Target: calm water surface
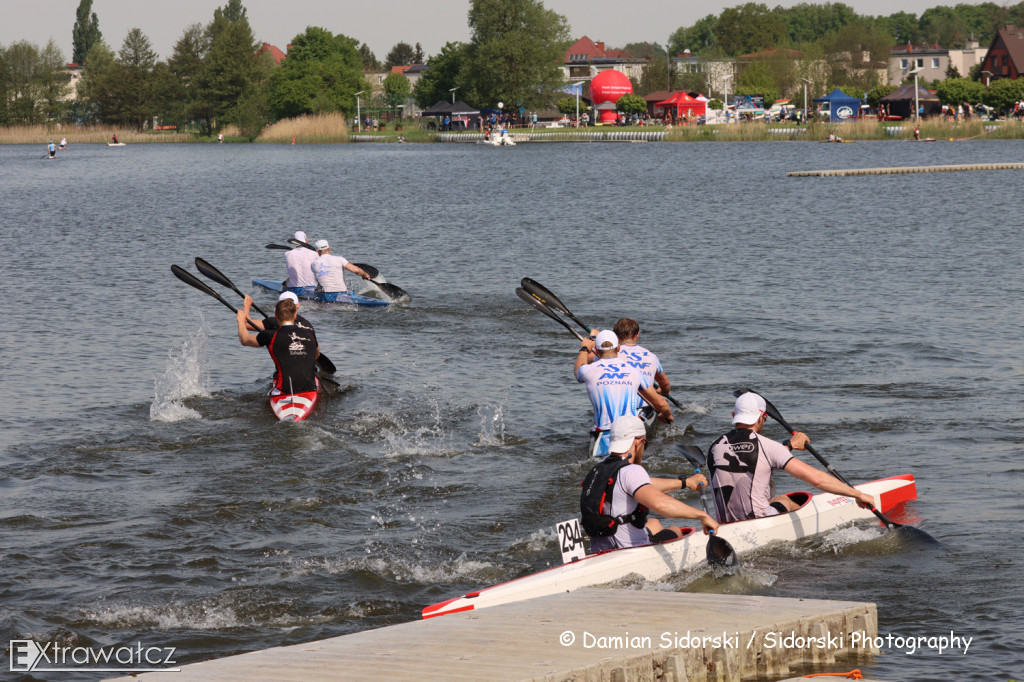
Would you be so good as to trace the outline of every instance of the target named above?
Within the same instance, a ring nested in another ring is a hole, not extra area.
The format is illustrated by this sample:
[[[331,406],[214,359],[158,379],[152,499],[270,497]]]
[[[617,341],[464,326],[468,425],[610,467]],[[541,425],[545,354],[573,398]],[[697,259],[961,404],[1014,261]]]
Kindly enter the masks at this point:
[[[883,656],[851,663],[873,677],[895,680],[999,680],[1024,675],[1021,569],[1021,400],[1024,293],[1020,171],[813,179],[785,178],[789,170],[1022,160],[1024,143],[978,141],[922,145],[890,141],[837,145],[806,143],[431,145],[256,146],[78,145],[49,162],[42,147],[0,146],[0,269],[8,312],[0,419],[0,639],[33,639],[77,647],[134,643],[177,647],[181,663],[416,620],[423,606],[551,565],[558,560],[552,525],[576,514],[590,404],[570,373],[578,343],[564,329],[521,303],[512,292],[523,275],[542,281],[590,325],[609,326],[623,314],[640,320],[643,342],[659,354],[684,410],[648,447],[653,473],[687,473],[672,443],[707,444],[728,427],[733,388],[759,388],[847,476],[856,482],[909,471],[917,476],[919,499],[907,513],[945,549],[903,545],[868,525],[748,556],[742,577],[683,574],[659,583],[625,582],[632,589],[742,593],[877,602],[882,636],[927,637],[952,633],[975,638],[967,654],[885,648]],[[172,277],[168,265],[205,257],[247,291],[252,277],[284,277],[282,252],[263,248],[298,229],[330,241],[343,256],[375,266],[414,296],[410,305],[377,311],[303,305],[345,388],[304,425],[277,424],[264,402],[271,361],[264,352],[238,346],[230,311]]]

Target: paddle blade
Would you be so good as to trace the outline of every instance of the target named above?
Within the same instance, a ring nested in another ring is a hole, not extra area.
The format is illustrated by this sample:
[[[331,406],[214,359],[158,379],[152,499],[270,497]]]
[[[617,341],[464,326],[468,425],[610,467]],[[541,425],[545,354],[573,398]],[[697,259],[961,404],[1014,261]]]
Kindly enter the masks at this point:
[[[553,309],[568,315],[570,313],[567,307],[548,289],[531,278],[525,277],[521,281],[522,288],[535,296]]]
[[[705,455],[698,445],[690,444],[675,444],[678,450],[691,464],[698,471],[705,466]]]
[[[195,257],[195,264],[200,273],[221,285],[234,289],[233,283],[216,268],[200,257]]]
[[[265,249],[284,250],[292,250],[292,247],[284,245],[269,243],[265,245]]]
[[[361,269],[368,274],[371,280],[375,280],[379,277],[379,273],[378,269],[371,265],[360,263],[353,263],[351,264]]]
[[[171,264],[171,271],[178,279],[216,299],[233,311],[237,312],[237,309],[219,295],[204,283],[189,272],[178,266]]]
[[[715,566],[720,566],[732,568],[736,568],[740,565],[738,557],[729,542],[719,537],[715,534],[711,532],[706,550],[706,556],[709,564]]]
[[[394,302],[408,302],[412,299],[405,290],[398,286],[387,282],[377,283],[377,282],[372,283]]]
[[[335,365],[326,355],[321,352],[317,359],[317,365],[324,373],[335,374],[337,369]]]
[[[289,238],[287,241],[291,244],[295,245],[295,246],[304,248],[315,251],[316,249],[311,245],[307,243],[294,238]]]
[[[578,333],[575,329],[554,313],[547,305],[532,294],[521,288],[517,288],[516,293],[521,299],[562,325],[582,341],[584,337]]]

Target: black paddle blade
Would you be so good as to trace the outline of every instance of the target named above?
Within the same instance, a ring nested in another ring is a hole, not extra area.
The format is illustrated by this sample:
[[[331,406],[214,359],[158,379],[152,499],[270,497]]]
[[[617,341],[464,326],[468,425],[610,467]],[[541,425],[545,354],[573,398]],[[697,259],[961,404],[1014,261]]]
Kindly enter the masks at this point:
[[[291,244],[300,247],[306,248],[315,251],[317,250],[311,245],[307,243],[294,238],[289,238],[287,241]]]
[[[230,279],[225,276],[222,272],[200,257],[195,257],[195,263],[196,267],[203,275],[216,282],[231,289],[244,298],[244,293],[237,288]],[[254,302],[251,307],[266,319],[268,317],[267,313],[262,310]]]
[[[568,308],[548,289],[531,278],[525,277],[521,281],[522,288],[535,296],[553,309],[568,315],[570,314]]]
[[[736,568],[740,565],[738,557],[729,542],[711,532],[706,550],[706,556],[709,564],[716,566],[720,566],[732,568]]]
[[[360,263],[352,263],[352,265],[358,267],[368,274],[371,280],[375,280],[379,277],[379,273],[378,269],[371,265]]]
[[[516,293],[521,299],[525,301],[533,307],[551,318],[563,326],[576,336],[581,342],[584,337],[577,332],[577,331],[561,318],[554,313],[544,302],[540,300],[534,295],[521,288],[517,288]]]
[[[705,455],[698,445],[691,444],[675,444],[678,449],[697,471],[705,466]]]
[[[333,362],[328,357],[322,353],[320,353],[317,359],[317,364],[320,370],[326,373],[331,374],[336,373],[337,369]],[[325,376],[320,378],[327,380]],[[336,384],[338,382],[331,382]]]
[[[273,243],[269,243],[265,245],[265,249],[286,250],[292,250],[293,247]]]
[[[405,290],[398,286],[387,282],[378,283],[374,282],[372,283],[394,302],[407,302],[411,300],[411,298]]]
[[[171,272],[180,280],[216,299],[233,311],[237,312],[237,309],[204,283],[189,272],[178,266],[171,264]]]

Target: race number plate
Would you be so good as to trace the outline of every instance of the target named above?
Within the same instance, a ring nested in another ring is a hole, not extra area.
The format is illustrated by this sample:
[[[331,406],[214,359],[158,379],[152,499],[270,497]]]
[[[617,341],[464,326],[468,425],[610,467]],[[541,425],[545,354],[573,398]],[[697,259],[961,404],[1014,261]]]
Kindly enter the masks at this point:
[[[585,536],[580,525],[578,517],[556,524],[556,533],[562,557],[563,563],[569,563],[584,558],[586,554],[584,540]]]

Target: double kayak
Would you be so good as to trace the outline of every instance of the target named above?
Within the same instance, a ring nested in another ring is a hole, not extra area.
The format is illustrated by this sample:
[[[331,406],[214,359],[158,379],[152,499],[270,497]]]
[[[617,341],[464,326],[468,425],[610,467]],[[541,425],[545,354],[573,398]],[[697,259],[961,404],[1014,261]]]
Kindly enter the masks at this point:
[[[660,544],[610,550],[429,606],[422,610],[423,619],[454,613],[480,609],[612,582],[636,574],[649,581],[659,580],[674,573],[694,568],[706,562],[707,536],[690,528],[684,537]],[[831,494],[789,493],[792,500],[802,503],[799,509],[785,514],[721,524],[717,535],[729,542],[739,556],[774,542],[791,542],[828,531],[861,519],[876,519],[870,510],[861,509],[852,498]],[[917,497],[914,476],[905,474],[854,486],[874,496],[883,514]]]
[[[367,307],[381,307],[389,305],[387,301],[351,293],[347,291],[343,292],[328,292],[318,291],[316,287],[288,287],[287,290],[295,293],[299,299],[310,300],[321,302],[352,304]],[[281,281],[261,279],[253,279],[252,284],[258,287],[279,293],[286,291]]]

